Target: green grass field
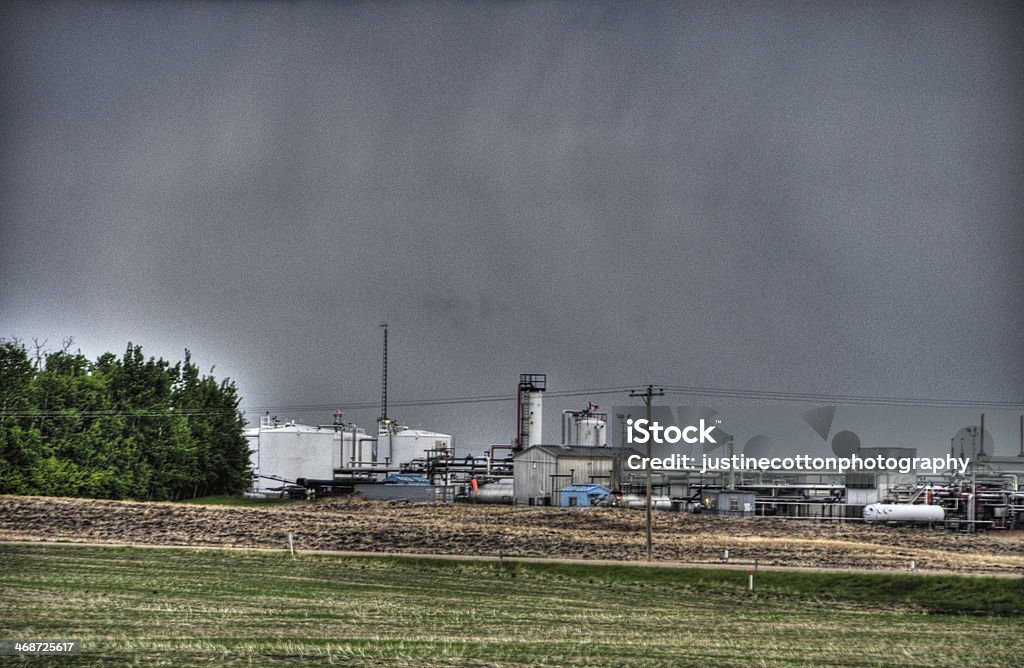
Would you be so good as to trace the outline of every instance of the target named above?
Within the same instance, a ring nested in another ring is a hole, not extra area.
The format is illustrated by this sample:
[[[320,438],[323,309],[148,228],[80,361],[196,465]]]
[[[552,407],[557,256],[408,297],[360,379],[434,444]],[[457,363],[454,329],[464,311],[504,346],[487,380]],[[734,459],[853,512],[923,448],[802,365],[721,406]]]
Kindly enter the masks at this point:
[[[82,655],[72,660],[1,657],[0,662],[15,665],[295,665],[308,664],[430,666],[1018,666],[1024,663],[1024,580],[933,576],[759,572],[756,592],[747,592],[746,571],[454,561],[404,558],[314,556],[232,551],[68,546],[0,545],[0,639],[83,640]]]

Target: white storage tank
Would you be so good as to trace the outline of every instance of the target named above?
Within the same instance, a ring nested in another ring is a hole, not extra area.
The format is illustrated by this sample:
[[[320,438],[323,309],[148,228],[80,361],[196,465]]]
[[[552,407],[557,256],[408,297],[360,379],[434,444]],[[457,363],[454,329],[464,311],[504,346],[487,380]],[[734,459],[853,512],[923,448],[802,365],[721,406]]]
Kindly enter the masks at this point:
[[[470,493],[470,498],[472,502],[477,503],[502,504],[514,504],[513,479],[502,479],[497,481],[485,484],[479,487],[477,491]]]
[[[646,499],[644,496],[633,494],[622,495],[618,500],[618,505],[624,507],[634,509],[646,509]],[[653,509],[662,510],[672,510],[672,503],[670,497],[655,495],[651,497],[651,505]]]
[[[336,444],[333,430],[324,429],[314,426],[298,424],[294,422],[275,424],[265,422],[260,426],[255,441],[254,451],[251,455],[256,475],[255,490],[259,491],[281,486],[284,481],[294,481],[300,478],[321,479],[333,479],[335,467],[341,460],[340,448]]]
[[[378,435],[378,449],[386,459],[389,467],[397,470],[399,466],[417,459],[426,459],[432,450],[435,457],[440,450],[452,452],[452,439],[451,435],[416,429],[400,428],[394,433],[382,433]]]
[[[876,503],[865,506],[863,513],[866,522],[903,522],[922,523],[943,522],[945,513],[942,507],[933,505],[917,504],[886,504]]]
[[[607,447],[607,434],[608,414],[595,411],[600,407],[589,401],[586,409],[577,411],[562,411],[562,445],[593,447]]]
[[[606,422],[598,417],[576,417],[574,420],[574,441],[572,445],[599,447],[608,444],[605,437],[606,431]]]
[[[543,440],[542,431],[543,420],[542,403],[542,392],[538,391],[531,391],[528,395],[528,415],[529,433],[528,440],[524,447],[529,447],[542,444]]]
[[[259,437],[260,427],[244,428],[243,433],[249,448],[250,462],[250,466],[253,472],[258,473],[260,465],[259,456]]]

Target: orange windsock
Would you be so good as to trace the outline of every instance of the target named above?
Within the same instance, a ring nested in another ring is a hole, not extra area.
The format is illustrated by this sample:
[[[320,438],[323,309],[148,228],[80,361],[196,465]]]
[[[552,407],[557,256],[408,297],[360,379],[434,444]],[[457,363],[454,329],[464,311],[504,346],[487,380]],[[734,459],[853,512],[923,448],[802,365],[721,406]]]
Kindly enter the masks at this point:
[[[471,481],[471,485],[474,492],[478,492],[479,490],[479,486],[477,481],[474,477]]]

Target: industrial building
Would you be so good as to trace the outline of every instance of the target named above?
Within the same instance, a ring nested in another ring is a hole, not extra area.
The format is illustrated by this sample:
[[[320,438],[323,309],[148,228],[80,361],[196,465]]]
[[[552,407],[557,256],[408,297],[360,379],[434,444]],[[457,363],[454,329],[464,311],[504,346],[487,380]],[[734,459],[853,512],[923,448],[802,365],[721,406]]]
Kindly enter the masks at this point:
[[[368,498],[588,507],[597,504],[634,508],[647,506],[646,471],[626,467],[629,457],[646,455],[633,447],[609,446],[608,415],[589,402],[584,410],[562,410],[558,443],[545,439],[543,429],[543,398],[548,386],[546,374],[521,374],[517,385],[514,431],[509,443],[491,445],[483,455],[455,456],[452,435],[397,425],[387,412],[387,330],[385,325],[381,416],[374,434],[342,420],[338,410],[331,424],[305,425],[264,416],[257,427],[245,430],[251,444],[254,493],[279,492],[291,486],[323,493],[359,493]],[[929,476],[885,470],[849,472],[733,468],[700,472],[690,469],[651,472],[651,505],[658,509],[743,516],[781,516],[837,520],[921,522],[963,529],[1024,527],[1024,494],[1019,487],[1024,471],[1024,415],[1020,421],[1020,453],[1014,456],[994,456],[983,414],[980,427],[963,427],[950,444],[951,454],[971,455],[970,471],[939,471]],[[801,412],[803,423],[786,423],[779,436],[788,442],[801,433],[816,443],[830,442],[835,455],[914,460],[918,448],[899,446],[865,447],[848,425],[835,427],[835,406]],[[738,418],[746,433],[764,434],[762,421]],[[772,440],[768,435],[749,436],[745,453]],[[870,443],[893,442],[889,435],[875,432]],[[680,407],[679,417],[694,418],[698,413]],[[734,451],[733,436],[725,435],[731,460]],[[616,415],[625,424],[626,413]]]
[[[630,456],[645,456],[635,448],[607,446],[607,416],[590,403],[585,410],[562,412],[560,443],[545,444],[541,419],[546,375],[522,374],[517,389],[515,434],[510,445],[493,445],[482,455],[455,456],[451,435],[398,426],[390,419],[381,420],[376,435],[340,420],[340,412],[331,425],[305,425],[262,418],[259,427],[246,431],[252,445],[255,491],[274,491],[291,484],[314,489],[319,493],[358,492],[367,498],[588,507],[595,504],[635,508],[646,507],[645,472],[625,466]],[[858,472],[740,469],[699,472],[693,470],[653,471],[651,505],[657,509],[741,516],[780,516],[848,521],[928,523],[963,530],[1024,527],[1024,492],[1020,492],[1020,479],[1024,474],[1024,446],[1017,456],[998,456],[978,451],[969,471],[928,476],[890,471]],[[917,456],[916,447],[858,447],[859,457],[909,459]]]
[[[631,448],[616,448],[597,446],[536,445],[515,453],[513,460],[514,498],[516,503],[530,505],[559,505],[559,492],[567,486],[575,484],[600,484],[613,491],[621,490],[624,476],[625,463],[629,456],[642,454]]]

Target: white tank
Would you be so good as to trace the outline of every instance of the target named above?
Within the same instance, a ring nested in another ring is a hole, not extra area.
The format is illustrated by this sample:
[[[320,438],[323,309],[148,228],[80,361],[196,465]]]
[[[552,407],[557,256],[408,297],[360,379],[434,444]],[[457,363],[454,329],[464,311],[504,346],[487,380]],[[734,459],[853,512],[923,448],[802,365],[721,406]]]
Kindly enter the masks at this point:
[[[512,480],[501,480],[480,486],[479,490],[470,494],[471,500],[476,503],[512,504],[514,500],[513,488],[513,484]]]
[[[594,417],[578,417],[574,419],[574,445],[599,447],[608,444],[605,438],[606,424],[604,420]]]
[[[399,465],[410,462],[415,459],[426,459],[429,451],[452,450],[452,439],[450,435],[415,429],[401,429],[392,435],[382,434],[378,436],[379,441],[378,448],[388,460],[388,466],[397,470]]]
[[[542,399],[543,393],[539,391],[531,391],[528,396],[529,424],[529,430],[528,441],[524,447],[529,447],[542,444]]]
[[[273,487],[279,487],[282,483],[279,479],[294,481],[299,478],[332,479],[336,465],[340,462],[341,452],[333,437],[334,431],[291,422],[282,424],[261,424],[255,439],[247,433],[252,450],[251,458],[257,476],[267,476],[257,478],[254,492]]]
[[[908,522],[921,523],[942,522],[944,518],[944,509],[940,506],[920,504],[885,504],[878,503],[865,506],[863,513],[866,522]]]
[[[646,501],[644,496],[630,494],[621,496],[618,500],[618,505],[634,509],[646,509]],[[670,497],[666,496],[652,496],[651,501],[652,509],[665,510],[671,510],[672,504]]]

